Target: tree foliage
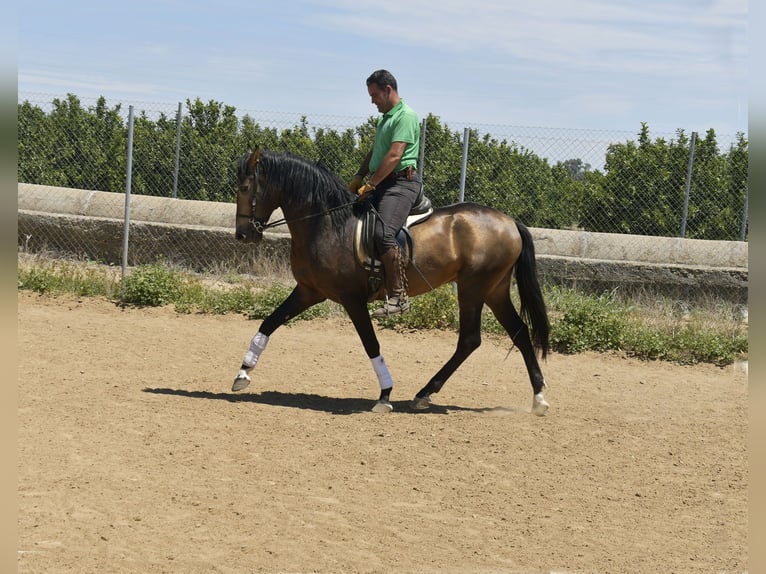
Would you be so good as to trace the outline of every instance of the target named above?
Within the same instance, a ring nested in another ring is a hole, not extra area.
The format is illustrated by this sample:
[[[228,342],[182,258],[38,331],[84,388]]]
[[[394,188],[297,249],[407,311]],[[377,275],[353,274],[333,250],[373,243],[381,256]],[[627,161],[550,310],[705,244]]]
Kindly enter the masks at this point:
[[[691,138],[681,129],[672,140],[650,138],[648,126],[643,122],[635,140],[612,144],[607,150],[603,171],[593,170],[578,157],[552,163],[512,141],[501,140],[469,130],[469,151],[464,199],[493,206],[533,227],[586,229],[591,231],[674,236],[680,235]],[[338,131],[324,127],[312,127],[305,116],[290,128],[280,129],[262,125],[249,115],[238,118],[235,108],[212,100],[208,102],[187,100],[182,122],[177,198],[229,202],[235,199],[237,159],[255,144],[268,149],[291,152],[311,159],[345,179],[350,179],[373,142],[376,120],[373,116],[357,128]],[[127,120],[120,104],[110,109],[102,96],[93,107],[84,108],[76,95],[69,94],[65,99],[54,99],[49,112],[26,101],[18,105],[18,182],[118,192],[124,191],[126,174]],[[748,141],[741,133],[734,145],[722,152],[712,129],[696,141],[686,232],[686,237],[738,240],[747,191]],[[161,114],[154,120],[142,111],[134,120],[133,193],[172,196],[178,119]],[[425,118],[426,130],[424,181],[427,193],[436,207],[459,201],[463,136],[430,114]]]

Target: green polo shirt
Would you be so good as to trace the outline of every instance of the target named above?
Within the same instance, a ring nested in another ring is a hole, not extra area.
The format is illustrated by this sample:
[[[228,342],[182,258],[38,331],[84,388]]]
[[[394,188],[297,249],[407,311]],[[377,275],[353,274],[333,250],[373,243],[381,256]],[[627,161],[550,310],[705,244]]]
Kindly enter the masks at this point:
[[[401,98],[398,103],[381,117],[378,122],[372,154],[369,166],[370,172],[375,172],[381,164],[383,159],[389,150],[392,142],[404,142],[406,146],[400,161],[393,171],[398,172],[410,167],[416,168],[419,152],[420,123],[416,114]]]

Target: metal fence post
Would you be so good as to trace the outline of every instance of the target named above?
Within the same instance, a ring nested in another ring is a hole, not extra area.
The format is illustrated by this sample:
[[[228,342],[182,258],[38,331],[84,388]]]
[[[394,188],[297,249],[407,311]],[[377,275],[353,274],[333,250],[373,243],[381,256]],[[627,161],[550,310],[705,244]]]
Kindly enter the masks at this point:
[[[464,128],[461,173],[460,183],[459,200],[462,204],[464,200],[466,176],[467,172],[468,144],[469,146],[469,128]]]
[[[177,117],[176,143],[175,156],[174,179],[172,197],[176,200],[177,195],[179,171],[180,155],[181,133],[182,111],[182,105],[180,101],[178,104]]]
[[[748,216],[748,205],[749,189],[749,185],[746,185],[743,212],[743,216],[741,224],[740,235],[740,241],[745,241],[746,235]]]
[[[693,167],[695,145],[697,137],[697,132],[692,132],[691,136],[689,158],[687,170],[686,186],[680,235],[681,239],[685,237],[687,222],[689,201]]]
[[[130,204],[132,181],[132,159],[134,114],[132,105],[129,106],[128,126],[127,161],[126,176],[125,197],[124,220],[123,250],[122,257],[122,278],[125,278],[127,270],[129,235],[130,211]]]
[[[423,181],[424,167],[424,156],[426,141],[426,119],[424,118],[421,123],[421,130],[419,150],[418,165],[418,171],[421,182]]]

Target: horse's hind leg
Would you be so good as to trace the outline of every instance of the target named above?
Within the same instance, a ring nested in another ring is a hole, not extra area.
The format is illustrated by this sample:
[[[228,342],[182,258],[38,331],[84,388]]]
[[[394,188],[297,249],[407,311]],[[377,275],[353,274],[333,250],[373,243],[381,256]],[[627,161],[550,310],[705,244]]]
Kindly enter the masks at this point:
[[[484,302],[478,297],[461,296],[460,291],[458,295],[459,303],[459,336],[456,351],[443,367],[433,376],[426,386],[418,392],[412,403],[413,408],[420,409],[427,409],[431,403],[430,396],[440,391],[446,381],[457,369],[481,344],[481,314]]]
[[[529,329],[517,312],[510,298],[509,286],[504,286],[487,299],[487,304],[499,322],[510,336],[514,344],[519,348],[526,366],[533,390],[533,400],[532,413],[543,416],[550,407],[543,395],[545,384],[544,378],[538,362],[536,354],[529,335]]]
[[[244,357],[239,371],[232,386],[232,391],[239,391],[245,389],[251,382],[248,372],[254,368],[267,344],[270,336],[278,328],[291,318],[295,317],[313,305],[322,301],[325,298],[309,288],[297,285],[286,299],[262,323],[258,331],[251,341],[250,346]]]

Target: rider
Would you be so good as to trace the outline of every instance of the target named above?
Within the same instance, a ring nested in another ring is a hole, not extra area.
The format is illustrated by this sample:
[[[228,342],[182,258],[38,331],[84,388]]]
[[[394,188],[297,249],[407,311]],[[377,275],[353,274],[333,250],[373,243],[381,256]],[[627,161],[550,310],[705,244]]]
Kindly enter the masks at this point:
[[[420,126],[417,115],[398,94],[397,81],[388,70],[376,70],[366,81],[368,92],[372,102],[383,115],[378,120],[373,148],[366,155],[358,171],[349,184],[349,189],[359,195],[360,200],[372,199],[372,203],[379,215],[375,227],[375,244],[385,270],[387,298],[385,305],[374,312],[372,316],[381,317],[406,311],[409,307],[405,271],[406,265],[395,236],[404,224],[421,188],[421,180],[416,168],[419,152]],[[367,183],[363,185],[363,179],[370,173]]]

